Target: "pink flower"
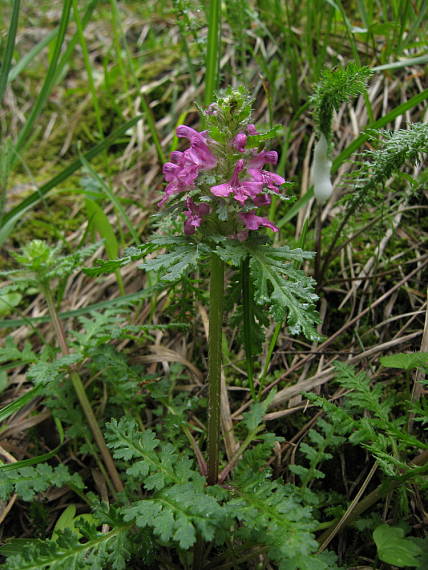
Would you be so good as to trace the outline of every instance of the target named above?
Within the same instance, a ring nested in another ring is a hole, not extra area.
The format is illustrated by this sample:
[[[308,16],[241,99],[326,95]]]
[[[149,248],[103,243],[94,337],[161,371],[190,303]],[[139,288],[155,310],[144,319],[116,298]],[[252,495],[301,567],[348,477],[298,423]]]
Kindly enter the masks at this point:
[[[200,226],[202,221],[202,217],[208,214],[210,210],[208,204],[203,203],[199,204],[195,204],[191,198],[186,198],[186,205],[188,209],[184,211],[184,214],[187,218],[184,224],[184,233],[187,235],[191,235],[196,232],[196,228]]]
[[[171,162],[168,162],[163,165],[163,172],[165,179],[168,183],[165,189],[165,195],[158,204],[159,208],[173,195],[187,190],[192,188],[199,172],[199,166],[190,160],[186,153],[176,151],[171,154]]]
[[[276,151],[261,151],[261,152],[253,156],[250,160],[249,164],[249,168],[258,169],[262,168],[266,163],[273,164],[273,165],[277,164],[278,159],[278,155]]]
[[[276,192],[280,191],[277,187],[285,183],[285,179],[279,175],[265,170],[262,170],[251,168],[250,167],[248,171],[251,176],[255,182],[260,183],[264,186]]]
[[[253,199],[254,205],[258,207],[262,207],[271,203],[271,199],[269,195],[263,192],[259,194]]]
[[[235,137],[232,142],[232,144],[240,153],[244,152],[246,143],[247,141],[247,136],[243,133],[238,133]]]
[[[258,230],[260,226],[264,226],[269,228],[276,232],[278,231],[278,227],[277,227],[266,218],[257,215],[249,212],[250,213],[240,213],[238,214],[240,218],[249,230]]]
[[[258,135],[259,133],[256,129],[255,125],[253,124],[248,124],[247,127],[247,133],[250,135]]]
[[[219,110],[218,105],[215,103],[211,103],[207,108],[205,112],[206,112],[207,115],[217,115]]]
[[[192,128],[181,124],[176,130],[177,137],[186,138],[190,141],[190,148],[185,151],[187,158],[199,166],[200,169],[204,170],[208,170],[216,166],[217,160],[207,145],[207,140],[206,131],[199,132]]]
[[[240,158],[237,162],[232,176],[229,182],[211,187],[211,192],[218,197],[226,197],[233,193],[234,199],[243,205],[248,198],[254,198],[262,191],[262,185],[260,182],[244,181],[239,181],[239,173],[244,169],[244,160]]]
[[[165,189],[165,194],[158,204],[160,208],[172,195],[192,189],[200,170],[208,170],[216,166],[217,160],[209,148],[207,142],[206,131],[201,133],[190,127],[181,124],[176,131],[178,137],[187,138],[190,143],[190,147],[183,152],[179,151],[172,152],[170,162],[163,164],[163,172],[165,179],[168,183]]]

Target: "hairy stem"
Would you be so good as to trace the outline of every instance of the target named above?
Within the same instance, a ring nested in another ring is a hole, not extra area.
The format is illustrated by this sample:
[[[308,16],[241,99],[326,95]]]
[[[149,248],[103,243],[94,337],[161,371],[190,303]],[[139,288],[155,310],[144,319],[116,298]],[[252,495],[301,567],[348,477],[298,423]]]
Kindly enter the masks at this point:
[[[246,364],[248,377],[248,381],[252,398],[256,398],[254,383],[254,369],[252,355],[252,333],[254,325],[254,318],[252,308],[252,301],[250,275],[249,256],[248,256],[242,261],[241,268],[241,282],[242,292],[243,314],[243,329],[244,343],[246,358]]]
[[[107,470],[117,492],[121,492],[124,488],[118,472],[97,421],[90,402],[87,396],[82,380],[77,372],[71,371],[70,375],[73,386],[81,406],[83,410],[100,452]],[[57,312],[52,294],[48,287],[44,287],[43,291],[48,307],[49,312],[62,354],[66,355],[70,353],[67,344],[64,330],[60,319]]]
[[[209,326],[208,383],[208,388],[209,392],[208,399],[208,459],[207,480],[209,485],[217,484],[218,478],[219,456],[220,426],[221,371],[222,347],[221,349],[223,304],[224,292],[224,266],[223,262],[215,253],[211,254],[210,301]]]

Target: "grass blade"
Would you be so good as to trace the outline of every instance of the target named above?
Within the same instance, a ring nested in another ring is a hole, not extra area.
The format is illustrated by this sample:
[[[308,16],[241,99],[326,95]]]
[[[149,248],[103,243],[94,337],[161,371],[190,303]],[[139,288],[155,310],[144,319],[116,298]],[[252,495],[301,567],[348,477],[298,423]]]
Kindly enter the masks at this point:
[[[96,232],[98,232],[102,239],[104,239],[104,244],[107,255],[110,259],[115,259],[119,257],[119,245],[112,226],[107,216],[97,202],[89,198],[85,198],[85,205],[88,215],[89,227],[93,227]],[[125,290],[121,274],[118,268],[115,273],[121,295],[125,295]]]
[[[11,415],[17,412],[21,409],[28,403],[36,397],[42,390],[42,385],[39,385],[34,388],[28,391],[24,394],[0,410],[0,422],[5,420]]]
[[[120,201],[111,190],[109,186],[106,183],[92,167],[85,158],[84,156],[80,156],[80,159],[85,169],[92,179],[97,183],[98,187],[102,190],[112,203],[117,211],[119,212],[122,217],[132,236],[134,241],[137,245],[140,241],[138,235],[133,226]]]
[[[2,225],[0,229],[0,245],[3,244],[10,234],[14,226],[27,210],[43,199],[46,194],[73,174],[83,165],[79,158],[57,175],[44,184],[36,191],[26,198],[19,204],[3,216]],[[124,124],[83,155],[86,160],[89,161],[109,147],[112,143],[140,120],[143,116],[139,115]]]
[[[108,308],[117,305],[129,305],[130,303],[138,301],[142,299],[153,297],[155,294],[165,290],[164,284],[155,286],[145,288],[146,289],[105,301],[101,301],[81,308],[59,313],[59,318],[64,319],[74,317],[89,313],[92,311]],[[0,328],[15,328],[21,326],[31,326],[34,324],[47,322],[51,321],[49,316],[41,316],[39,317],[28,317],[20,319],[6,319],[0,320]]]
[[[205,86],[204,101],[205,105],[209,105],[212,101],[215,92],[218,88],[219,70],[219,64],[221,52],[220,34],[221,28],[221,4],[220,0],[212,0],[209,2],[208,25],[208,41],[206,59],[206,65]]]
[[[72,0],[64,0],[63,8],[53,53],[46,76],[45,80],[38,96],[32,108],[31,112],[18,137],[16,144],[16,152],[20,153],[23,149],[29,138],[30,133],[46,102],[55,83],[57,65],[60,57],[61,51],[68,25]]]
[[[14,0],[12,14],[8,32],[6,47],[1,67],[0,78],[0,103],[3,99],[4,94],[8,81],[9,73],[15,45],[16,34],[18,25],[20,8],[20,0]]]
[[[14,81],[33,59],[39,55],[43,50],[57,36],[59,28],[56,28],[47,35],[26,54],[22,57],[14,67],[12,67],[9,73],[7,81],[8,83]],[[56,82],[63,68],[70,57],[78,41],[77,31],[70,41],[57,67],[57,69],[54,83]],[[88,5],[81,22],[82,29],[84,30],[89,22],[98,0],[91,0]]]
[[[85,37],[84,35],[82,21],[80,17],[78,4],[78,0],[72,0],[74,20],[76,25],[76,33],[81,47],[88,83],[88,87],[92,98],[98,130],[101,138],[103,137],[103,128],[102,124],[101,111],[97,96],[94,78],[90,61],[88,49]]]
[[[58,446],[54,449],[47,453],[36,456],[32,458],[27,459],[8,464],[0,465],[0,473],[7,471],[11,471],[17,469],[46,461],[55,456],[64,443],[64,431],[60,422],[58,419],[54,418],[57,429],[59,436],[60,442]]]

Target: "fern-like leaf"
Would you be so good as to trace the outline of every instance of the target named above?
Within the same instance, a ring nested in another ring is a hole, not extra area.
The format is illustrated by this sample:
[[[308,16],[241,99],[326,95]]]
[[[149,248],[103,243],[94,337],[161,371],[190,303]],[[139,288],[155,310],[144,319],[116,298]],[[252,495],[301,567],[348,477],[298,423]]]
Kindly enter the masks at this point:
[[[15,493],[25,501],[31,501],[35,495],[46,490],[52,486],[61,487],[64,485],[69,485],[81,490],[84,488],[84,484],[78,474],[70,474],[69,470],[63,464],[53,467],[45,463],[34,466],[29,466],[11,470],[5,470],[1,472],[0,483],[0,498],[5,499],[13,493]]]
[[[176,542],[183,549],[188,549],[195,543],[198,531],[206,541],[211,541],[215,534],[216,529],[224,524],[226,512],[218,503],[205,486],[205,481],[201,478],[196,482],[174,485],[168,488],[163,489],[147,499],[138,501],[131,506],[122,508],[125,521],[135,521],[138,527],[150,527],[163,543]]]
[[[291,334],[303,333],[306,337],[312,340],[319,340],[319,335],[314,326],[320,321],[314,307],[315,302],[318,298],[314,291],[315,281],[294,266],[294,261],[302,261],[313,257],[313,253],[303,251],[299,249],[291,250],[286,246],[277,248],[261,245],[249,248],[251,259],[251,270],[255,291],[254,295],[257,303],[270,305],[270,311],[275,321],[287,320]]]
[[[103,570],[108,567],[117,570],[123,570],[127,567],[126,563],[129,557],[130,546],[128,537],[129,525],[123,525],[106,533],[99,532],[94,528],[79,528],[84,537],[67,529],[59,532],[55,540],[45,540],[35,539],[16,544],[18,552],[8,557],[7,562],[1,567],[7,570],[41,570],[45,569],[54,570]],[[8,544],[5,548],[5,553],[11,550]]]

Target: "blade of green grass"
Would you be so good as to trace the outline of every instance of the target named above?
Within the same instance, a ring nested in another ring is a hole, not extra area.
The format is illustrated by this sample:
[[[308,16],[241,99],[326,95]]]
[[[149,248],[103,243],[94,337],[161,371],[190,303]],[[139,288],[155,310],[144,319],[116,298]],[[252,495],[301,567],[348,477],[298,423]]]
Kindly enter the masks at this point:
[[[55,73],[53,81],[54,85],[58,83],[60,79],[64,72],[64,70],[72,55],[76,46],[79,41],[78,31],[76,31],[68,43],[58,64]],[[90,0],[87,6],[84,14],[81,20],[82,31],[84,30],[90,21],[93,13],[98,2],[98,0]]]
[[[11,19],[7,36],[7,41],[4,55],[1,67],[0,76],[0,102],[2,101],[7,84],[14,50],[20,10],[20,0],[14,0]]]
[[[29,459],[18,461],[14,463],[4,464],[6,465],[0,465],[0,473],[14,470],[46,461],[55,456],[58,452],[64,442],[64,431],[61,423],[56,417],[54,419],[57,429],[59,435],[60,443],[56,448],[49,452]]]
[[[411,58],[407,58],[400,61],[393,62],[379,66],[373,67],[373,71],[378,71],[403,68],[403,67],[417,65],[424,65],[428,63],[428,55],[423,55],[417,57]]]
[[[115,52],[115,59],[123,81],[123,85],[122,90],[127,94],[128,106],[132,109],[132,93],[134,88],[140,94],[142,110],[156,149],[159,161],[162,163],[166,162],[166,158],[162,148],[160,138],[156,126],[156,122],[149,104],[144,94],[140,92],[140,88],[141,78],[137,76],[134,68],[133,59],[128,46],[126,35],[122,30],[122,23],[119,8],[116,0],[110,0],[113,32],[113,45]],[[132,84],[128,81],[132,78]]]
[[[26,54],[18,61],[16,65],[12,67],[10,71],[7,79],[8,83],[14,81],[19,75],[38,54],[48,45],[56,36],[58,32],[58,29],[54,29],[38,43]]]
[[[25,393],[14,401],[4,407],[0,411],[0,422],[5,420],[11,415],[17,412],[22,409],[25,405],[35,398],[42,390],[42,385],[38,385]]]
[[[313,189],[312,187],[291,206],[284,217],[275,224],[280,228],[296,216],[299,212],[309,201],[313,197],[314,193],[313,194]]]
[[[96,303],[77,309],[60,313],[59,316],[61,319],[65,319],[82,315],[89,313],[92,311],[108,308],[117,305],[127,305],[138,300],[153,296],[155,294],[165,289],[164,285],[151,287],[135,293],[125,295],[109,300]],[[0,328],[15,328],[21,326],[31,326],[34,324],[50,322],[50,316],[42,316],[40,317],[28,317],[20,319],[6,319],[0,320]]]
[[[210,0],[208,10],[208,39],[206,59],[206,70],[205,81],[204,104],[207,106],[212,102],[215,92],[218,88],[219,72],[219,65],[221,50],[220,34],[221,28],[221,0]]]
[[[89,175],[91,177],[95,180],[100,188],[110,200],[116,209],[122,217],[132,236],[136,245],[140,243],[139,237],[133,226],[120,201],[115,195],[112,191],[108,184],[104,181],[88,162],[82,154],[80,157],[82,164]]]
[[[112,226],[108,218],[101,207],[93,200],[89,198],[85,198],[85,205],[88,215],[89,225],[93,227],[99,234],[104,241],[105,249],[107,254],[110,259],[115,259],[119,257],[119,245]],[[122,277],[119,268],[115,272],[115,273],[121,295],[125,295],[125,291]]]
[[[68,178],[82,166],[82,160],[78,159],[71,164],[57,175],[44,184],[36,191],[26,198],[15,207],[4,215],[0,232],[0,245],[3,244],[10,234],[14,226],[24,214],[27,210],[42,200],[48,193],[51,190]],[[140,114],[124,124],[83,155],[86,160],[89,161],[109,147],[112,143],[143,118]]]
[[[103,129],[100,106],[98,101],[91,63],[89,58],[89,54],[83,30],[82,21],[80,17],[78,4],[78,0],[72,0],[73,6],[73,15],[76,26],[77,34],[81,48],[88,82],[88,86],[92,99],[98,129],[101,139],[103,136]]]
[[[56,28],[48,34],[26,54],[22,57],[14,67],[10,70],[8,78],[8,83],[14,81],[29,64],[36,57],[42,52],[44,48],[50,44],[53,39],[57,36],[59,28]],[[55,77],[54,84],[56,83],[71,55],[78,41],[78,34],[76,32],[68,44],[58,64]],[[84,15],[81,21],[83,31],[89,22],[93,12],[97,4],[98,0],[91,0],[88,4]]]
[[[52,56],[43,85],[32,108],[31,112],[19,134],[16,144],[16,151],[18,155],[21,152],[27,143],[29,136],[34,124],[46,103],[48,98],[55,83],[56,72],[68,25],[72,0],[64,0],[62,12],[55,44]]]

